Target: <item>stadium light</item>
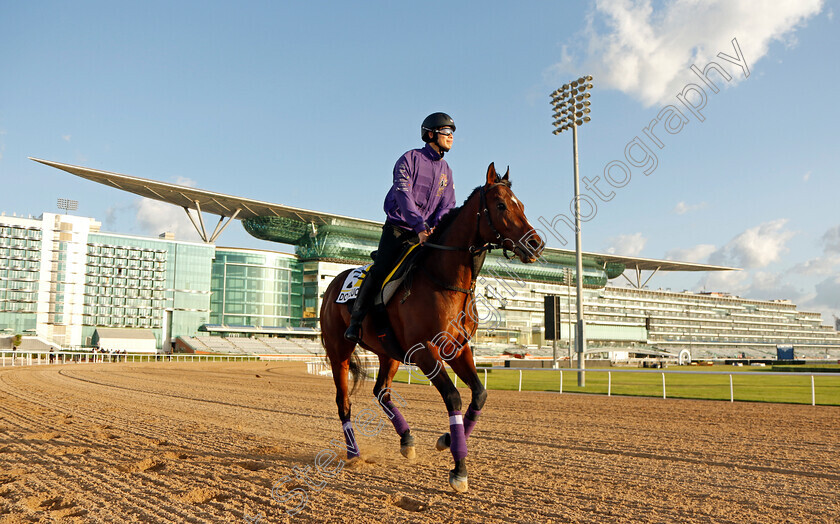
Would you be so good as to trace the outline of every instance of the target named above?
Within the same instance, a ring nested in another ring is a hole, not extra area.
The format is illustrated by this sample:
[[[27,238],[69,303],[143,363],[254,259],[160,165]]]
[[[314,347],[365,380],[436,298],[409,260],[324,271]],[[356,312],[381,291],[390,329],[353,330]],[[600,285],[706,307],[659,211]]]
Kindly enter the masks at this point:
[[[57,208],[65,211],[74,211],[78,209],[78,201],[61,198],[57,198]]]
[[[592,76],[585,75],[577,79],[565,84],[550,94],[555,128],[552,133],[556,135],[571,129],[573,136],[574,197],[575,212],[576,265],[577,319],[577,326],[575,336],[575,343],[578,361],[578,386],[585,387],[585,377],[584,373],[586,344],[583,313],[583,298],[582,287],[583,279],[581,233],[578,146],[578,127],[590,122],[591,104],[589,90],[593,89]]]

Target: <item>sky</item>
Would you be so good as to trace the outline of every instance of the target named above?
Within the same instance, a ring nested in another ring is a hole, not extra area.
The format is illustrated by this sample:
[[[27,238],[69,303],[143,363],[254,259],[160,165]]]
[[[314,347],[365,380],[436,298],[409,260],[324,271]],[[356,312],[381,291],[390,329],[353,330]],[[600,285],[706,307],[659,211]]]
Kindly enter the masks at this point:
[[[834,17],[836,0],[663,0],[425,2],[103,2],[0,2],[0,211],[26,216],[55,211],[58,197],[79,201],[77,214],[97,218],[105,231],[143,235],[172,231],[181,239],[198,239],[182,209],[96,184],[28,160],[35,157],[320,211],[383,221],[382,205],[396,159],[407,150],[421,146],[419,126],[425,116],[438,110],[451,114],[457,125],[454,147],[448,155],[459,203],[481,182],[490,161],[509,175],[531,221],[552,247],[574,249],[573,234],[563,223],[573,197],[572,136],[553,134],[550,92],[585,73],[593,76],[591,121],[578,130],[582,212],[584,251],[742,267],[738,272],[655,274],[649,288],[721,291],[751,298],[793,300],[801,309],[821,312],[827,324],[840,310],[840,217],[837,210],[839,151],[837,143],[840,32]],[[235,223],[221,235],[218,244],[287,251],[292,247],[256,240]]]

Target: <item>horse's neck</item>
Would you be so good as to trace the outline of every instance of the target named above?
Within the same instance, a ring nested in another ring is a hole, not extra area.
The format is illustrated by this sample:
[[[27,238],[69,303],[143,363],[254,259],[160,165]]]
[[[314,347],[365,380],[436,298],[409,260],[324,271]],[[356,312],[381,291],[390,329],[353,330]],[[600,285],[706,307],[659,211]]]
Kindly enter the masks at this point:
[[[466,202],[443,235],[440,241],[441,245],[458,248],[460,250],[432,250],[427,262],[432,262],[438,276],[446,279],[446,282],[466,288],[470,285],[471,280],[477,276],[477,271],[473,276],[473,255],[465,249],[480,243],[477,237],[476,216],[479,211],[478,194]]]

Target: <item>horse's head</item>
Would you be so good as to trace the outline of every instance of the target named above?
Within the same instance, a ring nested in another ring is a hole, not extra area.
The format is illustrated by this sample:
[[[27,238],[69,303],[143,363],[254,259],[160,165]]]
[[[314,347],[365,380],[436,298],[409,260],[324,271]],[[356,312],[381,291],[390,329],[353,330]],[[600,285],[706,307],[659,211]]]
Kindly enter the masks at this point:
[[[482,215],[479,226],[479,234],[486,243],[501,244],[504,249],[512,251],[524,263],[534,263],[544,248],[544,242],[536,232],[525,215],[524,206],[511,189],[508,169],[503,177],[499,177],[492,162],[488,167],[486,184],[482,189],[484,196]]]

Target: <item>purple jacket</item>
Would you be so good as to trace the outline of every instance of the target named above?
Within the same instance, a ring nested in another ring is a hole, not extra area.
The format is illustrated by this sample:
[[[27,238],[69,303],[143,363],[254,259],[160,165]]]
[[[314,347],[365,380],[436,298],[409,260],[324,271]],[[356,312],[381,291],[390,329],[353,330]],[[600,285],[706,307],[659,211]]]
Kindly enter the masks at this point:
[[[403,228],[419,233],[436,226],[442,216],[456,205],[451,169],[443,158],[428,143],[424,148],[411,150],[399,158],[393,170],[393,184],[386,196],[384,206],[388,222]]]

